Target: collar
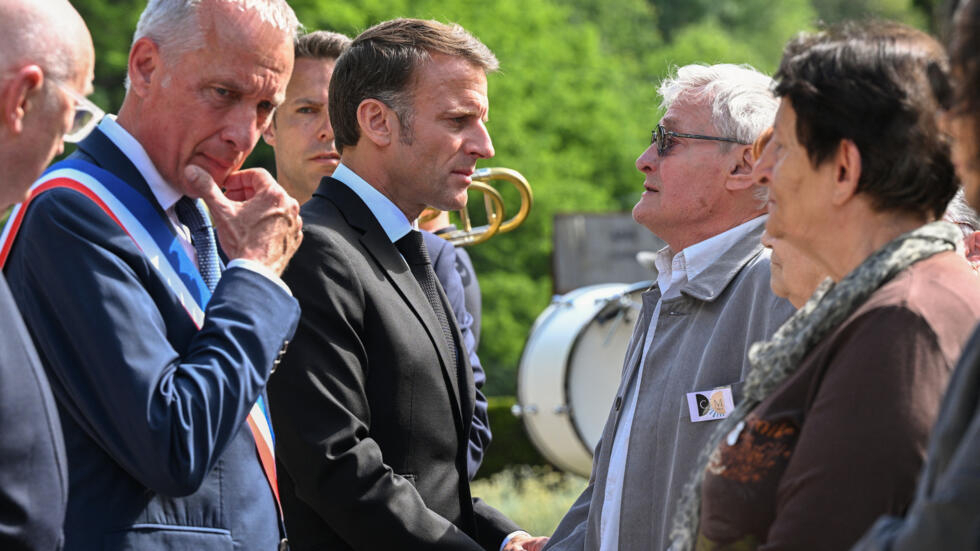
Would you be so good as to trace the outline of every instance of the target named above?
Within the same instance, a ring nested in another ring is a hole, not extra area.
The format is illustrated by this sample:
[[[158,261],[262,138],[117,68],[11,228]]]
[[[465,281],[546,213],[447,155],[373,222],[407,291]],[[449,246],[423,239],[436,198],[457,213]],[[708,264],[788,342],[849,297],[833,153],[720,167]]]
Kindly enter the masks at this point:
[[[710,301],[716,299],[746,263],[762,251],[761,232],[768,215],[762,215],[686,248],[676,255],[667,247],[659,251],[655,260],[658,271],[658,284],[663,292],[672,278],[672,272],[677,269],[685,270],[687,282],[683,288],[684,293],[701,300]]]
[[[155,199],[164,211],[170,210],[183,194],[169,183],[165,181],[156,168],[143,147],[131,134],[116,122],[116,115],[107,115],[97,127],[132,163],[146,182]]]
[[[397,206],[388,198],[341,162],[335,170],[332,177],[352,190],[365,204],[382,227],[390,241],[394,243],[414,228],[413,224]]]

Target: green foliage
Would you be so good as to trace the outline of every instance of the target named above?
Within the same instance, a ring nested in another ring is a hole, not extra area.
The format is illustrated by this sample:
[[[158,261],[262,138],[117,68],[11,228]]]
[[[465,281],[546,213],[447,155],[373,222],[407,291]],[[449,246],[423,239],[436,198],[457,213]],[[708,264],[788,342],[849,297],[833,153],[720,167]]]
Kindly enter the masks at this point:
[[[520,465],[512,467],[489,478],[475,481],[471,484],[472,495],[479,497],[508,516],[524,529],[535,535],[551,535],[563,516],[585,488],[587,481],[583,478],[554,470],[547,467],[532,467]]]
[[[812,27],[819,17],[827,21],[873,13],[928,27],[938,0],[743,0],[494,0],[486,3],[457,0],[362,0],[356,3],[321,0],[289,0],[306,29],[330,29],[353,36],[374,23],[394,17],[422,17],[461,23],[494,50],[501,62],[501,71],[489,77],[490,129],[497,156],[480,165],[512,167],[525,175],[534,188],[535,205],[527,222],[517,230],[470,249],[484,293],[483,326],[480,355],[488,373],[488,394],[514,394],[517,361],[533,320],[547,306],[551,292],[552,217],[559,212],[628,210],[638,198],[642,177],[634,167],[635,159],[649,143],[649,132],[659,118],[656,83],[675,66],[693,62],[745,62],[769,72],[776,67],[784,41],[797,32]],[[97,54],[95,102],[113,113],[121,106],[128,50],[139,13],[145,4],[143,0],[73,0],[92,31]],[[247,164],[273,169],[272,150],[260,142]],[[505,183],[502,192],[515,205],[514,193]]]
[[[895,20],[924,29],[928,29],[929,17],[932,15],[925,6],[913,0],[814,0],[813,4],[822,20],[829,23],[850,19],[861,19],[873,17]]]

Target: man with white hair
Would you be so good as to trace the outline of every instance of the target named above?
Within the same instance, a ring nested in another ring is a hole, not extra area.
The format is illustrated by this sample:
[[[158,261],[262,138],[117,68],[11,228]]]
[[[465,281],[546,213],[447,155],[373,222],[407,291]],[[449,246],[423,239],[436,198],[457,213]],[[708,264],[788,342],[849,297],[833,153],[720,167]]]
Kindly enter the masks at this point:
[[[622,381],[595,454],[591,481],[557,528],[546,549],[565,550],[631,550],[664,549],[667,545],[671,519],[687,477],[716,422],[728,415],[740,399],[740,384],[748,368],[747,353],[751,344],[772,334],[793,311],[790,303],[773,295],[769,287],[769,256],[759,241],[764,228],[765,206],[758,199],[752,174],[751,144],[772,122],[778,105],[770,91],[771,79],[749,67],[723,64],[711,66],[689,65],[680,68],[659,87],[666,113],[653,132],[651,144],[635,163],[645,176],[644,191],[633,211],[634,219],[669,244],[657,254],[658,280],[643,296],[643,307],[625,358]]]
[[[92,91],[94,56],[93,41],[81,17],[67,1],[0,0],[0,111],[0,165],[6,168],[0,183],[0,213],[24,198],[30,185],[56,153],[61,153],[64,139],[75,139],[84,132],[86,117],[92,116],[91,105],[83,97]],[[0,276],[0,423],[4,427],[0,432],[0,548],[7,550],[53,549],[60,548],[68,493],[67,466],[61,426],[50,387],[35,349],[4,278]]]
[[[69,485],[65,530],[65,549],[234,549],[267,551],[287,548],[282,528],[271,432],[264,399],[265,385],[297,323],[300,308],[279,276],[302,238],[297,206],[264,170],[238,170],[282,100],[292,67],[297,18],[283,0],[151,0],[140,18],[128,62],[129,88],[118,117],[106,117],[71,157],[48,170],[12,217],[2,247],[8,280],[50,380],[64,429]]]

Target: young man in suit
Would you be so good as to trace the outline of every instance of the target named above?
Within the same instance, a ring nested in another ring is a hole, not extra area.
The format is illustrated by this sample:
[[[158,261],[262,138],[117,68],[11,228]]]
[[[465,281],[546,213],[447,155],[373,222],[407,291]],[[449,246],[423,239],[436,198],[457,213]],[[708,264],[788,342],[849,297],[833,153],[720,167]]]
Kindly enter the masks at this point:
[[[5,268],[12,292],[33,335],[59,407],[68,459],[69,495],[65,526],[65,549],[284,549],[277,499],[274,462],[263,388],[299,318],[298,304],[278,277],[301,239],[297,204],[263,171],[238,171],[283,96],[293,62],[292,43],[297,25],[293,11],[281,0],[205,0],[195,3],[177,0],[151,0],[140,18],[128,60],[129,87],[118,118],[106,117],[72,156],[49,169],[12,223],[18,230]],[[225,267],[218,255],[215,233],[229,261]],[[200,198],[209,206],[215,225],[208,223]]]
[[[0,181],[0,213],[24,199],[31,183],[62,148],[65,137],[76,139],[85,129],[86,116],[93,115],[82,98],[92,91],[94,56],[93,41],[81,17],[67,1],[0,0],[0,109],[0,163],[5,172]],[[51,390],[37,354],[4,277],[0,276],[0,427],[0,528],[0,548],[7,550],[59,549],[68,493],[67,465],[61,426]]]
[[[270,383],[279,456],[281,492],[293,549],[472,549],[535,549],[541,542],[520,531],[506,517],[470,495],[467,473],[467,443],[475,401],[472,375],[444,294],[436,281],[422,237],[411,223],[427,204],[446,211],[463,207],[476,161],[494,155],[485,124],[488,106],[486,73],[498,67],[490,50],[460,27],[429,21],[401,19],[382,23],[362,33],[337,62],[330,85],[329,111],[341,163],[303,207],[305,241],[285,277],[305,310],[289,353]]]
[[[322,178],[332,176],[340,161],[328,112],[328,89],[336,61],[351,43],[351,39],[342,34],[326,31],[314,31],[300,37],[295,44],[295,62],[283,105],[278,109],[262,138],[274,148],[277,182],[301,204],[308,202]],[[476,323],[467,306],[469,296],[458,271],[459,253],[450,243],[427,231],[422,231],[436,275],[446,294],[460,330],[470,360],[476,392],[474,412],[470,434],[467,471],[470,481],[475,476],[491,439],[487,400],[480,390],[487,379],[476,352],[476,336],[472,328]]]

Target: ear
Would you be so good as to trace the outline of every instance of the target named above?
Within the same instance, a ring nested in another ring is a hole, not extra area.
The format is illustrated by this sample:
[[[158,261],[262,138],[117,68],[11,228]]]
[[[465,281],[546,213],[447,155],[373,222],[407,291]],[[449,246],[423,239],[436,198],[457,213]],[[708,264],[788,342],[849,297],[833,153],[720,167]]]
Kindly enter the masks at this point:
[[[131,48],[128,61],[128,73],[130,80],[130,88],[137,96],[144,97],[154,74],[162,65],[158,45],[146,36],[136,41]]]
[[[379,147],[385,147],[393,141],[395,128],[398,123],[396,114],[384,103],[376,99],[369,98],[362,101],[357,108],[357,119],[361,135],[369,140]]]
[[[276,119],[274,114],[271,121],[266,127],[262,133],[263,140],[270,146],[274,148],[276,147],[275,139],[275,135]]]
[[[2,125],[8,127],[11,134],[18,135],[24,130],[24,119],[28,110],[32,107],[31,102],[37,93],[39,93],[44,82],[43,70],[37,65],[27,65],[15,71],[12,77],[8,78],[0,90],[0,118]]]
[[[856,195],[862,167],[860,152],[856,144],[851,140],[845,139],[840,142],[837,151],[833,158],[827,161],[833,163],[834,188],[832,195],[832,203],[837,206],[842,205]]]
[[[751,188],[755,182],[752,176],[753,163],[751,151],[751,146],[739,146],[737,150],[733,152],[733,163],[730,169],[725,185],[726,189],[730,191],[741,191]]]
[[[963,242],[965,250],[965,255],[967,259],[972,265],[976,266],[980,265],[980,231],[976,231],[963,238]]]

